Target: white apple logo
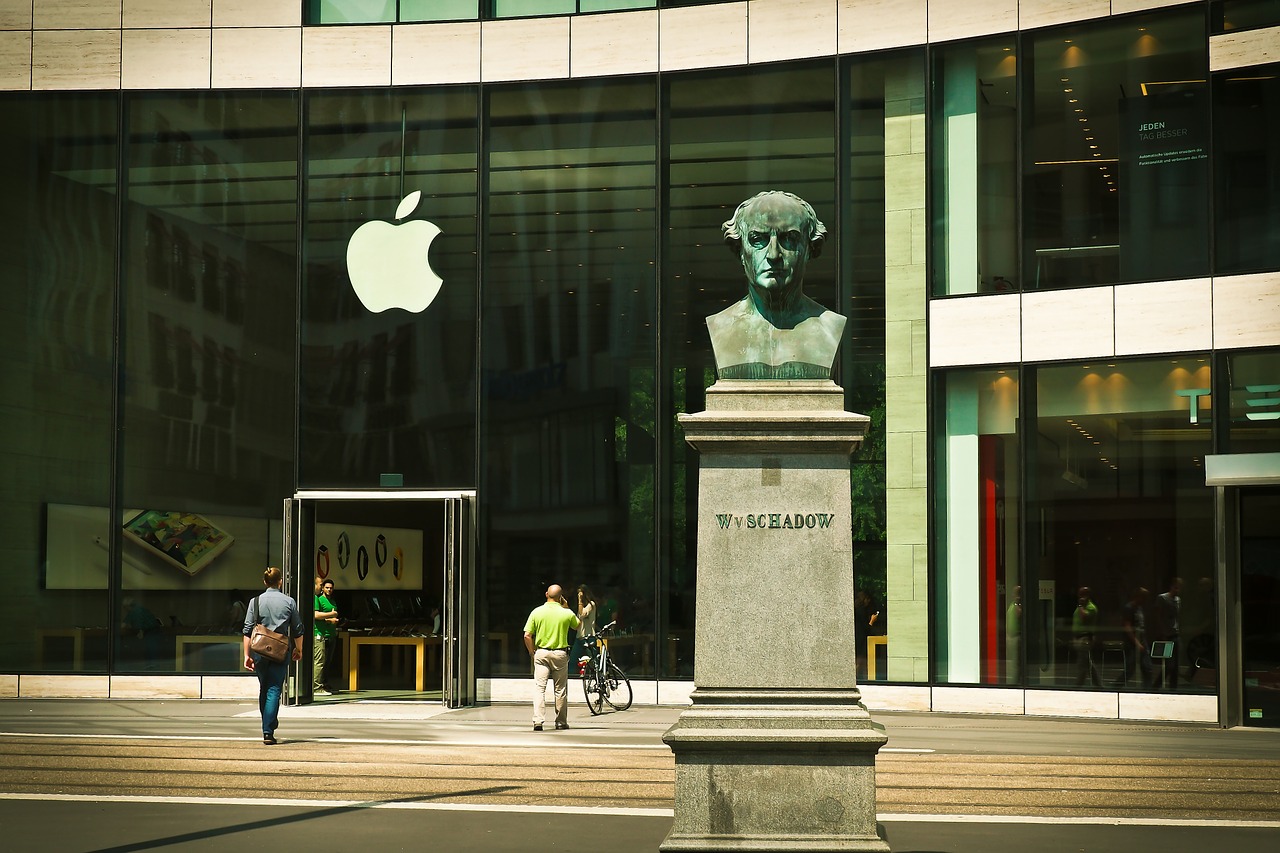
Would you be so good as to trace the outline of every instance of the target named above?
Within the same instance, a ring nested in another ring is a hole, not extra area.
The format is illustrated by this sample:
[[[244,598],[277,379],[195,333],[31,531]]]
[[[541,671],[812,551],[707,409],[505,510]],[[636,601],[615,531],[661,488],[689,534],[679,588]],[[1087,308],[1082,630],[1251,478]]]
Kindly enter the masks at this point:
[[[399,225],[384,221],[371,221],[359,226],[348,243],[346,258],[349,277],[356,295],[369,311],[377,313],[395,307],[414,313],[424,311],[439,293],[443,281],[431,268],[428,256],[430,244],[442,232],[439,227],[427,220],[416,220]],[[422,191],[415,191],[404,198],[397,207],[395,219],[399,221],[416,209]]]

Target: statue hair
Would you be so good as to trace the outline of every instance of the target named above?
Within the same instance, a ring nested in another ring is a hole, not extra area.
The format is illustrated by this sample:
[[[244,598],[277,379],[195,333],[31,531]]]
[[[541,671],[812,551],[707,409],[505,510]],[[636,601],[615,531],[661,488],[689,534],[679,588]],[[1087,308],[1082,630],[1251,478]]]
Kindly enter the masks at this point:
[[[722,230],[725,243],[735,255],[741,252],[742,236],[738,228],[738,222],[748,208],[763,197],[773,195],[782,195],[798,203],[805,213],[809,229],[809,258],[817,258],[820,254],[828,231],[810,204],[800,197],[788,192],[768,189],[742,202],[737,208],[731,218],[722,224]]]

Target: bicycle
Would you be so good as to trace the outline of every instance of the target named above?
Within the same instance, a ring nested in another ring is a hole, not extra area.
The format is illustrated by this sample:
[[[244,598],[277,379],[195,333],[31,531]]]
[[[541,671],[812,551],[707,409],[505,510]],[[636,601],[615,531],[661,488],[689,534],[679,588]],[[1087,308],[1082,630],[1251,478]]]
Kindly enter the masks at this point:
[[[585,643],[594,648],[594,656],[578,662],[585,698],[592,716],[603,714],[605,702],[616,711],[625,711],[631,706],[633,699],[632,689],[627,675],[613,662],[608,650],[606,636],[615,626],[617,622],[610,622],[595,633],[584,638]]]

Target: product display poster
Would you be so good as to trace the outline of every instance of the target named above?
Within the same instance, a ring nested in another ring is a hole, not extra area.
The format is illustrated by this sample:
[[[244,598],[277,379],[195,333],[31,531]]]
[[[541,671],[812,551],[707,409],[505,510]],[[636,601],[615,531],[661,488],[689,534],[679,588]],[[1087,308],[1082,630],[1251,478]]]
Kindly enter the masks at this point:
[[[281,557],[281,520],[168,509],[133,508],[124,510],[119,521],[123,588],[131,590],[254,589],[261,586],[262,573],[268,565],[279,564]],[[101,507],[51,503],[46,505],[44,583],[46,589],[107,589],[108,549],[112,531],[107,508]]]
[[[341,590],[421,590],[423,581],[423,535],[422,530],[327,523],[316,523],[315,528],[315,574],[322,578],[333,577]]]

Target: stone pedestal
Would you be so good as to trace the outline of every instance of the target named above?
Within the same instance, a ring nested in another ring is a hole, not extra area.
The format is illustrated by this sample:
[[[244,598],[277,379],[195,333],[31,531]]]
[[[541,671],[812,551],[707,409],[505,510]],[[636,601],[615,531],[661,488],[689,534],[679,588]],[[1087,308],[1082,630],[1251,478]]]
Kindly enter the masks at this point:
[[[721,381],[707,391],[707,411],[680,417],[688,442],[700,452],[694,701],[664,737],[676,757],[675,821],[661,851],[889,851],[876,832],[874,761],[886,737],[862,704],[856,681],[849,458],[866,433],[868,417],[843,411],[843,391],[831,381]]]

